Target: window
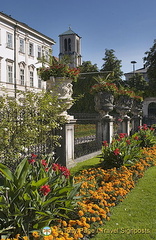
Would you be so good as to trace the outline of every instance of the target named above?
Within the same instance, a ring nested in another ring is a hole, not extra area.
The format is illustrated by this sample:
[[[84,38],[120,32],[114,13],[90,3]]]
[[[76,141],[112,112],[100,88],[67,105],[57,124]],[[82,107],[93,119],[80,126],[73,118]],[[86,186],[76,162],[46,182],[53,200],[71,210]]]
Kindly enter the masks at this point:
[[[33,43],[29,43],[29,54],[30,56],[34,56],[34,47]]]
[[[24,85],[24,69],[20,69],[20,84],[23,85]]]
[[[38,88],[42,88],[42,83],[41,85],[42,81],[41,78],[38,78]]]
[[[64,50],[67,51],[67,39],[64,39]]]
[[[13,83],[13,67],[11,63],[8,63],[7,68],[7,82],[9,83]]]
[[[11,33],[7,33],[7,47],[9,48],[13,48],[13,35]]]
[[[30,87],[33,87],[34,85],[34,76],[33,71],[30,71]]]
[[[38,46],[37,53],[37,58],[41,58],[42,54],[41,53],[42,51],[41,46]]]
[[[71,39],[69,37],[68,42],[68,51],[71,51]]]
[[[0,46],[1,44],[1,28],[0,30]]]
[[[47,49],[45,52],[45,60],[48,61],[49,59],[49,51]]]
[[[19,51],[22,53],[24,53],[24,39],[20,38],[20,46]]]

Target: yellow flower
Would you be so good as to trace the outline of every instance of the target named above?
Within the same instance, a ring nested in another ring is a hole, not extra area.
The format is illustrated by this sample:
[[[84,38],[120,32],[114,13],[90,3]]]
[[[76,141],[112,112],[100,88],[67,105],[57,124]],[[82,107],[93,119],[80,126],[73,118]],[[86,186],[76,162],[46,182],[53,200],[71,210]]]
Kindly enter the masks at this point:
[[[81,209],[78,213],[79,216],[83,216],[84,214],[84,213]]]
[[[38,238],[39,237],[39,233],[36,231],[35,231],[32,233],[33,237]]]
[[[25,240],[29,240],[28,236],[23,236],[22,238]]]

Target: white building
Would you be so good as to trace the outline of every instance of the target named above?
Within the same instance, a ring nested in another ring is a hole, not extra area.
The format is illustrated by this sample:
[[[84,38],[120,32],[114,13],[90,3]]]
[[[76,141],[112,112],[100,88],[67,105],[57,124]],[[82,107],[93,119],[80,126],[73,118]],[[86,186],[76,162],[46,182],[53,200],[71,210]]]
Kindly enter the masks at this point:
[[[143,68],[135,70],[131,72],[126,73],[124,74],[125,78],[126,82],[127,81],[136,74],[138,74],[142,75],[144,79],[148,82],[149,81],[148,78],[147,73],[147,69],[148,68],[144,67]]]
[[[69,30],[59,35],[60,43],[60,48],[59,59],[61,60],[64,56],[68,56],[69,57],[71,62],[70,67],[77,67],[81,65],[82,64],[81,47],[81,37],[77,34],[69,27]]]
[[[9,16],[5,14],[0,12],[0,95],[4,94],[3,87],[7,90],[9,96],[16,96],[17,90],[27,91],[32,90],[39,91],[46,88],[46,83],[40,79],[37,73],[37,69],[43,65],[39,60],[43,56],[48,59],[49,55],[52,51],[52,47],[55,43],[54,40],[35,30],[23,23],[16,20]]]

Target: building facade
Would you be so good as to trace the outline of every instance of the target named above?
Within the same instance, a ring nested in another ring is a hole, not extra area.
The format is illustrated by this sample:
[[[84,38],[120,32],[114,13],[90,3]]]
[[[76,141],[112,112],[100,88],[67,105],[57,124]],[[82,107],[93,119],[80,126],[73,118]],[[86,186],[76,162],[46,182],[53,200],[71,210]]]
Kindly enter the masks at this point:
[[[59,35],[59,39],[60,43],[59,42],[60,48],[59,59],[61,60],[63,57],[68,56],[70,61],[70,67],[77,67],[81,65],[82,64],[81,47],[81,37],[73,31],[72,31],[70,27],[69,26],[69,30]]]
[[[23,23],[18,21],[7,15],[3,13],[0,13],[0,96],[4,94],[4,89],[7,91],[8,95],[12,97],[16,96],[17,90],[28,91],[41,91],[42,89],[46,89],[46,83],[43,81],[41,79],[37,73],[37,69],[43,65],[39,59],[43,57],[48,60],[49,56],[52,51],[52,47],[55,43],[54,40],[35,30]]]
[[[148,82],[149,80],[148,79],[147,72],[147,68],[143,67],[143,68],[135,70],[131,72],[126,73],[124,74],[126,82],[128,80],[136,74],[138,74],[142,75],[144,79]]]

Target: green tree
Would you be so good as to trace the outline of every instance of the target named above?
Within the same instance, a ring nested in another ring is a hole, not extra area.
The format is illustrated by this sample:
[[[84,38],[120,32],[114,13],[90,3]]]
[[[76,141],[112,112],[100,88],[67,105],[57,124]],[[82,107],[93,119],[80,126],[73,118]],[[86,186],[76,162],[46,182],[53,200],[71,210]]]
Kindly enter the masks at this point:
[[[144,79],[143,75],[142,75],[138,73],[136,73],[136,74],[127,80],[126,82],[129,88],[131,88],[133,91],[138,92],[144,94],[146,91],[148,87],[148,82]]]
[[[109,72],[113,72],[114,74],[108,78],[110,79],[117,85],[119,85],[123,83],[122,78],[121,78],[123,74],[123,72],[121,70],[122,65],[121,64],[122,61],[117,59],[117,58],[114,53],[116,52],[112,49],[105,49],[105,57],[101,60],[104,60],[104,64],[102,66],[101,71],[106,71],[108,75]]]
[[[99,75],[97,64],[92,64],[91,61],[84,61],[80,67],[80,75],[78,78],[77,82],[74,82],[73,85],[73,97],[78,99],[75,103],[70,110],[70,112],[75,112],[82,113],[80,112],[88,113],[95,112],[94,107],[94,98],[90,93],[91,86],[92,86],[96,83],[96,79],[95,81],[94,77]]]
[[[146,57],[144,57],[145,67],[148,67],[147,72],[148,77],[149,81],[149,85],[148,94],[150,96],[156,96],[155,90],[156,86],[156,40],[154,40],[154,44],[153,45],[150,49],[150,50],[145,52]]]

